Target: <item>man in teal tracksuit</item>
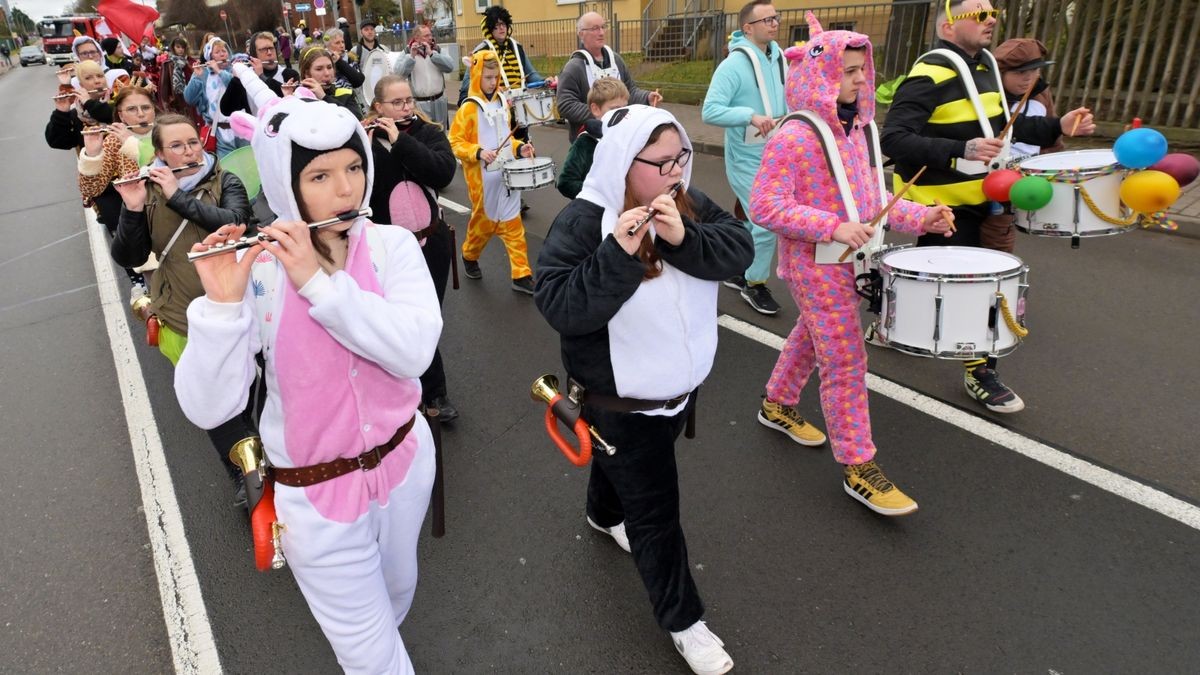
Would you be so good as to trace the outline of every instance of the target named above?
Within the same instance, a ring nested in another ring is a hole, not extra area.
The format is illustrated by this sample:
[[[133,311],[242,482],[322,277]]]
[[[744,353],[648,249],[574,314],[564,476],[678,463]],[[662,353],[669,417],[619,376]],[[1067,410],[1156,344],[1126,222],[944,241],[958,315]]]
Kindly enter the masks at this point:
[[[734,211],[752,235],[755,247],[754,260],[743,276],[726,280],[724,284],[739,291],[748,304],[761,314],[774,315],[780,308],[766,285],[776,245],[775,234],[751,222],[746,215],[751,187],[760,165],[767,135],[774,129],[775,121],[787,113],[784,83],[785,63],[782,50],[775,41],[779,26],[779,16],[769,0],[754,0],[742,8],[739,14],[740,30],[734,32],[729,45],[729,55],[717,66],[703,105],[702,116],[705,123],[725,128],[725,163],[727,178],[740,205]],[[751,56],[758,64],[757,74]]]

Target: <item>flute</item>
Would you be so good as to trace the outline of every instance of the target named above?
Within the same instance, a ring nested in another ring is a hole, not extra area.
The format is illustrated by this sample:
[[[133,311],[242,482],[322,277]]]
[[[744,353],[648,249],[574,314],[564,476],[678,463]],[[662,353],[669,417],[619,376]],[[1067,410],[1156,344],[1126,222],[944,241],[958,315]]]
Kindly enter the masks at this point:
[[[139,181],[147,180],[150,177],[148,172],[131,178],[115,180],[111,183],[115,186],[123,185]],[[194,162],[170,169],[173,173],[177,173],[191,169],[202,167],[204,163],[198,162]]]
[[[658,213],[657,209],[651,207],[645,216],[637,221],[627,232],[628,236],[632,236],[636,234],[640,228],[650,220]],[[680,180],[671,187],[667,194],[671,199],[675,199],[680,190],[684,188],[685,181]]]
[[[73,92],[65,92],[52,97],[52,100],[60,100],[68,98],[72,98],[76,96],[76,92],[72,91]],[[101,88],[99,89],[88,90],[84,93],[91,94],[99,94],[104,93],[108,89]]]
[[[274,239],[262,233],[258,233],[252,237],[243,236],[236,240],[216,244],[203,252],[188,252],[187,257],[189,262],[194,262],[199,259],[249,248],[264,242],[274,242]],[[360,217],[369,217],[373,214],[370,208],[348,211],[338,214],[332,218],[308,224],[308,228],[317,230],[343,222],[353,221]]]
[[[83,130],[81,133],[86,134],[107,133],[112,132],[113,128],[109,125],[100,125],[98,126],[90,127]],[[142,123],[126,125],[126,128],[132,130],[134,129],[153,128],[155,123],[149,122]]]

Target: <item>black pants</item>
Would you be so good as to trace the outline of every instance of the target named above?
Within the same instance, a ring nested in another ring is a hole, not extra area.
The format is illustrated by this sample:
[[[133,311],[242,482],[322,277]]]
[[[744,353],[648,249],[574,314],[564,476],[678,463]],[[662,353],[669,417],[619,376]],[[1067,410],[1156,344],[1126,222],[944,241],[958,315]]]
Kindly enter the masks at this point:
[[[440,306],[444,301],[447,283],[452,258],[454,254],[452,236],[448,226],[443,221],[426,240],[422,251],[435,287]],[[428,405],[434,398],[447,396],[447,389],[443,359],[438,348],[429,367],[420,377],[423,401]]]
[[[246,407],[239,415],[213,429],[206,432],[220,459],[221,463],[232,479],[236,481],[241,475],[241,470],[235,466],[229,458],[228,453],[237,442],[251,436],[257,436],[258,432],[254,420],[254,414],[258,406],[257,393],[265,394],[265,392],[256,392],[256,388],[252,384]]]
[[[990,203],[979,207],[957,207],[953,209],[955,220],[955,231],[949,238],[939,233],[924,234],[918,237],[917,246],[960,246],[981,247],[981,229],[983,221],[988,214]]]
[[[584,414],[605,440],[617,448],[616,455],[609,456],[598,450],[593,455],[587,500],[587,513],[599,526],[608,527],[624,522],[635,563],[648,593],[657,622],[665,631],[682,631],[701,619],[704,608],[690,571],[686,544],[680,521],[680,504],[674,442],[684,428],[688,409],[672,417],[655,417],[632,413],[617,413],[585,407]]]

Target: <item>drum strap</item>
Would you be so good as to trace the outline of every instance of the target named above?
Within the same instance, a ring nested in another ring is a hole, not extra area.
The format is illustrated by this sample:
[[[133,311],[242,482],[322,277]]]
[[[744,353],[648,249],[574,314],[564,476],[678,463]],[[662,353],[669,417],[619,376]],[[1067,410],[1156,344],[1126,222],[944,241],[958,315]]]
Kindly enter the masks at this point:
[[[734,48],[732,51],[736,51],[745,55],[750,62],[752,66],[758,90],[762,99],[764,114],[768,117],[774,118],[769,94],[763,74],[761,65],[750,47],[742,45]],[[785,81],[785,77],[783,61],[781,58],[779,62],[780,78],[781,86]]]
[[[810,125],[819,138],[827,165],[834,178],[849,221],[861,222],[860,216],[831,127],[814,112],[806,110],[791,112],[781,120],[777,128],[791,120],[798,120]],[[887,203],[888,195],[885,185],[882,157],[877,126],[873,120],[863,128],[868,138],[868,145],[871,161],[874,167],[881,205]],[[818,264],[836,264],[848,247],[838,242],[820,243],[815,246],[815,259]],[[871,241],[864,247],[868,252],[882,244],[883,233],[886,228],[887,218],[885,215],[880,221]]]
[[[610,66],[605,69],[598,66],[590,53],[582,49],[576,51],[575,53],[583,56],[587,65],[586,71],[589,89],[594,86],[595,80],[601,77],[611,77],[620,81],[621,77],[614,53],[607,45],[601,47],[607,55]]]
[[[930,56],[936,55],[946,59],[957,72],[979,121],[984,138],[993,138],[995,134],[989,122],[989,118],[985,113],[981,97],[966,63],[957,53],[947,49],[934,49],[922,55],[915,60],[919,63]],[[1010,118],[1009,106],[1006,99],[998,65],[993,55],[987,49],[981,49],[980,54],[981,58],[986,61],[989,68],[996,80],[998,90],[1006,121]]]

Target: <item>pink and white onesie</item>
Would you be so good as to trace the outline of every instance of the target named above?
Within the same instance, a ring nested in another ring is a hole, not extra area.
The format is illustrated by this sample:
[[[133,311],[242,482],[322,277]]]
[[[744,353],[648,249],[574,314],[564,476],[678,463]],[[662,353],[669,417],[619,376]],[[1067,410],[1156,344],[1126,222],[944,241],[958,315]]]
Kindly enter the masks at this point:
[[[330,275],[320,270],[298,290],[272,255],[259,253],[242,303],[218,303],[201,296],[188,307],[189,341],[174,376],[180,406],[191,421],[204,428],[215,426],[242,410],[256,371],[254,355],[263,350],[268,397],[259,428],[269,462],[275,467],[301,467],[356,456],[386,441],[415,414],[421,398],[419,377],[430,364],[442,327],[440,308],[420,247],[410,231],[358,219],[349,230],[346,266]],[[417,540],[429,501],[434,472],[433,438],[422,414],[404,440],[372,471],[356,471],[304,488],[276,485],[275,501],[279,521],[286,527],[281,541],[287,561],[312,612],[346,673],[410,673],[413,669],[397,629],[411,606],[417,578]],[[283,220],[300,220],[291,178],[292,147],[324,151],[345,147],[355,135],[366,149],[370,147],[361,126],[344,108],[290,98],[261,107],[252,142],[267,200]],[[369,203],[372,171],[367,151],[365,205]]]
[[[821,370],[820,396],[835,459],[841,464],[860,464],[871,460],[875,453],[869,420],[865,349],[858,314],[853,263],[823,264],[815,263],[815,244],[832,241],[832,232],[848,218],[843,200],[824,154],[819,136],[807,122],[794,120],[786,122],[767,144],[751,193],[751,219],[780,236],[778,276],[786,282],[800,312],[767,384],[767,395],[772,401],[794,407],[815,366]],[[824,31],[809,14],[811,39],[805,45],[784,51],[790,63],[786,91],[790,111],[811,110],[830,126],[861,220],[867,223],[883,206],[864,128],[874,117],[874,71],[870,43],[867,35],[841,30]],[[843,54],[847,46],[866,49],[865,64],[867,83],[858,94],[856,115],[844,126],[839,118],[838,99],[843,69]],[[901,231],[919,234],[926,207],[902,199],[888,216],[891,228]]]

